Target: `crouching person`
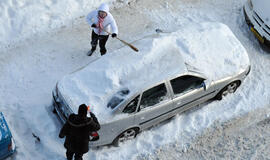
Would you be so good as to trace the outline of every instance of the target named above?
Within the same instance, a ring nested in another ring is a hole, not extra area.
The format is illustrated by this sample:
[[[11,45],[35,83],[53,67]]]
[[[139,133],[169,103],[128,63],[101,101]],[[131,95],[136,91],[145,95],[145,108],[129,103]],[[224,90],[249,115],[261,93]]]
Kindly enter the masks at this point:
[[[62,138],[66,137],[65,141],[64,146],[67,149],[66,154],[67,160],[72,160],[74,155],[75,155],[75,160],[82,160],[83,154],[87,153],[89,150],[89,136],[91,133],[96,131],[100,129],[100,125],[97,119],[94,114],[90,111],[91,118],[87,117],[87,107],[85,104],[81,104],[78,110],[78,114],[71,114],[61,130],[58,137]]]

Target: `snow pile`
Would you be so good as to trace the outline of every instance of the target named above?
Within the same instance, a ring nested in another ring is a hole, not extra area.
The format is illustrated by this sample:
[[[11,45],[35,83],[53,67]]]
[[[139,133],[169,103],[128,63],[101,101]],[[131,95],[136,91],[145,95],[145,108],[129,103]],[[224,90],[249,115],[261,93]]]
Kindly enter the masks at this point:
[[[201,23],[183,28],[177,32],[172,34],[177,37],[177,44],[186,62],[202,71],[206,76],[208,78],[212,80],[217,80],[237,73],[246,69],[250,63],[248,55],[245,49],[240,42],[226,25],[219,23],[205,22],[207,23]]]
[[[107,2],[112,4],[111,9],[114,5],[118,4],[113,2],[116,0],[105,0],[101,1],[89,0],[67,0],[69,1],[61,0],[44,0],[46,1],[38,0],[2,0],[0,3],[0,49],[11,43],[17,42],[24,39],[32,36],[37,33],[43,32],[47,32],[53,29],[72,24],[75,18],[85,15],[92,10],[97,8],[101,3]],[[121,2],[127,2],[130,0],[125,0]]]
[[[106,107],[111,97],[123,88],[129,88],[131,96],[147,88],[154,84],[161,82],[166,79],[175,77],[177,75],[187,72],[185,62],[200,69],[206,76],[212,80],[216,80],[233,75],[247,68],[249,64],[248,56],[245,50],[227,26],[222,23],[210,23],[195,24],[191,25],[185,29],[171,34],[161,36],[157,38],[148,38],[134,44],[139,47],[140,53],[133,52],[130,48],[126,47],[109,54],[90,64],[83,69],[74,73],[64,77],[58,84],[58,89],[74,112],[77,113],[77,108],[80,104],[84,103],[88,105],[94,106],[92,110],[99,118],[102,123],[112,119],[111,114],[112,109]]]
[[[140,52],[138,53],[133,52],[130,48],[126,47],[104,56],[98,60],[90,64],[83,69],[65,77],[58,83],[58,89],[63,97],[64,97],[74,112],[77,113],[77,107],[83,103],[92,106],[92,111],[98,116],[100,121],[105,121],[111,118],[111,108],[106,107],[108,102],[116,93],[122,89],[127,88],[130,90],[129,96],[148,86],[161,81],[176,73],[182,73],[186,71],[181,55],[177,49],[176,43],[171,43],[173,37],[166,36],[156,39],[150,39],[152,38],[145,39],[135,44],[135,45],[139,47]]]

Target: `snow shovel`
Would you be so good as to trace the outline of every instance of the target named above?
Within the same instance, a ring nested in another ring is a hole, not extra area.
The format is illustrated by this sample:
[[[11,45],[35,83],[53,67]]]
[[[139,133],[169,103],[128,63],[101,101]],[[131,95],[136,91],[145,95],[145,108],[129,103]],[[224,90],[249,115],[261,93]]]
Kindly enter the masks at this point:
[[[136,47],[129,43],[117,37],[114,37],[123,43],[128,46],[132,49],[137,52],[139,51]],[[113,34],[109,32],[104,29],[102,30],[110,35]]]

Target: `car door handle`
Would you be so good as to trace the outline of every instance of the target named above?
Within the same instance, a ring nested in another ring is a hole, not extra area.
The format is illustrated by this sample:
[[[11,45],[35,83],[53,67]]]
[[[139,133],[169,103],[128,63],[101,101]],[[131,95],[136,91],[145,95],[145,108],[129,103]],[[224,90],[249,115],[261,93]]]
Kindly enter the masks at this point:
[[[144,120],[146,118],[142,117],[141,116],[141,120]]]

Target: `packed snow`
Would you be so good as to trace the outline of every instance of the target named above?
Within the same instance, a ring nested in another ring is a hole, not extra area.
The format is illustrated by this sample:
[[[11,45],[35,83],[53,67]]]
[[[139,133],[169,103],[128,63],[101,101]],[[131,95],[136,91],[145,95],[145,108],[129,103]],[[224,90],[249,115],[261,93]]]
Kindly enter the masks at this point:
[[[16,42],[20,42],[26,39],[29,39],[37,34],[43,34],[48,32],[54,29],[59,28],[65,26],[70,26],[74,25],[75,21],[81,16],[85,16],[89,11],[96,9],[100,5],[101,1],[89,0],[71,0],[67,1],[59,0],[48,0],[44,1],[40,0],[4,0],[0,2],[0,49],[8,47]],[[119,3],[115,3],[116,0],[104,0],[101,2],[105,2],[113,4],[118,7]],[[127,0],[120,1],[125,4],[129,1]]]
[[[92,112],[96,114],[101,123],[108,122],[116,118],[112,113],[112,109],[107,107],[109,101],[115,94],[125,88],[129,90],[131,96],[155,84],[165,80],[187,72],[186,63],[198,69],[211,81],[215,81],[224,78],[240,73],[247,69],[250,64],[247,52],[228,27],[224,24],[211,22],[189,24],[186,29],[177,31],[169,34],[164,34],[146,38],[133,44],[139,48],[139,53],[135,53],[128,46],[108,54],[86,66],[85,68],[64,77],[58,84],[58,90],[67,102],[75,114],[80,104],[86,104],[92,106]]]
[[[44,2],[27,0],[23,1],[0,1],[0,15],[1,19],[0,36],[0,83],[0,110],[4,113],[17,145],[17,152],[11,159],[50,159],[65,160],[65,150],[63,146],[63,139],[58,139],[58,134],[62,125],[57,117],[51,113],[51,92],[58,80],[70,73],[101,57],[97,51],[92,57],[87,57],[86,52],[90,49],[89,36],[89,25],[79,16],[84,16],[94,8],[98,7],[101,2],[95,1],[74,0],[69,2],[58,0]],[[169,0],[145,0],[129,1],[118,0],[111,7],[112,13],[119,27],[119,37],[130,42],[135,41],[153,34],[156,28],[160,28],[167,32],[184,29],[187,24],[207,21],[220,22],[228,26],[247,50],[252,68],[251,72],[245,81],[235,93],[227,97],[222,101],[216,101],[202,106],[177,116],[167,123],[162,124],[138,135],[136,139],[127,142],[117,147],[102,147],[98,149],[92,149],[84,155],[84,159],[150,159],[157,149],[169,145],[185,151],[191,142],[207,128],[211,128],[214,123],[220,124],[236,117],[246,116],[260,108],[265,108],[269,106],[270,95],[269,91],[270,83],[270,74],[265,70],[270,67],[270,57],[261,47],[245,23],[242,8],[246,0],[215,0],[198,1],[194,0],[181,0],[177,1]],[[108,42],[108,57],[115,50],[123,46],[119,41],[110,38]],[[31,133],[34,133],[40,137],[41,142],[36,142]],[[38,18],[47,13],[49,15],[47,20],[42,21]],[[94,6],[78,6],[75,4],[87,4],[81,2],[86,2]],[[112,9],[118,4],[122,6],[116,9]],[[57,30],[53,27],[63,27]],[[70,6],[71,13],[66,5]],[[57,10],[53,8],[58,4]],[[25,7],[18,5],[23,3]],[[48,2],[47,8],[44,4]],[[38,31],[42,35],[36,34]]]

